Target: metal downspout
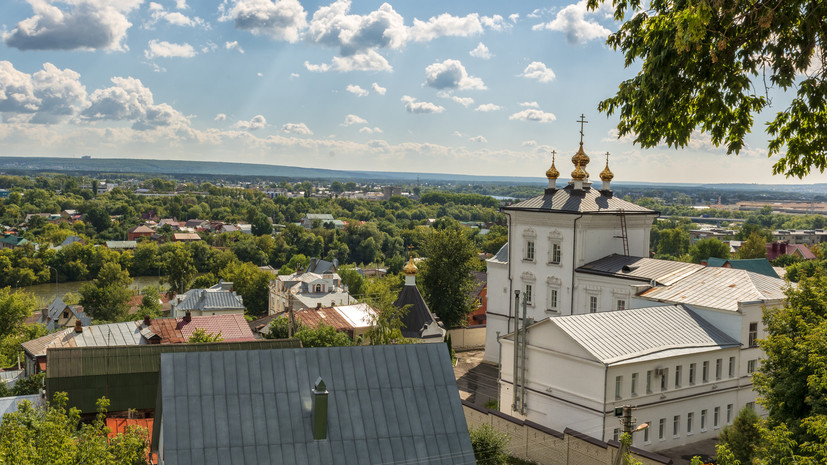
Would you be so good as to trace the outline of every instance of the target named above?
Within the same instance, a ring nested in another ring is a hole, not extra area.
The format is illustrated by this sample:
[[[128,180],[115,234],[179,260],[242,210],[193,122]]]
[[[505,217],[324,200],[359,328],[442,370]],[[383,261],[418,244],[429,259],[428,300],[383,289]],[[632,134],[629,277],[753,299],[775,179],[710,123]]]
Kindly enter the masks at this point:
[[[577,222],[583,217],[583,213],[579,213],[581,214],[574,220],[573,227],[573,239],[572,260],[571,283],[570,315],[574,314],[575,286],[576,253],[577,241]]]
[[[504,213],[508,218],[508,237],[509,241],[508,243],[509,247],[508,260],[508,275],[509,287],[508,291],[509,301],[507,323],[507,329],[506,334],[511,332],[510,324],[512,319],[511,312],[510,296],[513,289],[512,268],[511,268],[513,244],[513,236],[512,231],[513,225],[513,221],[510,213],[506,211]],[[517,311],[515,307],[515,315]]]

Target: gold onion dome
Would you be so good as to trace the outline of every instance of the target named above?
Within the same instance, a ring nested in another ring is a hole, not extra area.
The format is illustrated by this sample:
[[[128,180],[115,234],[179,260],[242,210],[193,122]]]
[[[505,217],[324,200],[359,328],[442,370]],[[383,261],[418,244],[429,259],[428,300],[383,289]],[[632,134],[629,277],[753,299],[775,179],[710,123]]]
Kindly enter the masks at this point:
[[[612,180],[614,175],[613,174],[608,165],[608,154],[607,152],[607,157],[606,166],[602,172],[600,174],[600,179],[603,181],[610,181]]]
[[[575,169],[571,174],[571,179],[573,180],[577,180],[581,181],[585,179],[587,175],[587,174],[578,164]]]
[[[411,256],[408,263],[403,267],[403,272],[407,275],[416,275],[418,271],[418,269],[414,263],[413,262],[412,256]]]
[[[551,166],[546,172],[546,177],[549,179],[556,179],[558,178],[560,174],[558,170],[557,170],[555,166],[554,158],[553,156],[553,161]]]
[[[590,159],[583,149],[583,145],[581,141],[579,149],[576,154],[572,157],[572,161],[575,166],[575,170],[573,171],[571,176],[573,180],[583,180],[589,176],[589,175],[585,168],[590,161]]]

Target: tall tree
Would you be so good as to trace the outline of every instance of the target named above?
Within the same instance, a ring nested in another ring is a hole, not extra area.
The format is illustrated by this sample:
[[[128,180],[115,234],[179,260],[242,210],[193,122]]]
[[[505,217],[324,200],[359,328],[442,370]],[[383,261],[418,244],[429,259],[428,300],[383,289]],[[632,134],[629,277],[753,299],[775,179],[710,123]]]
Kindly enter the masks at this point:
[[[121,268],[119,264],[112,262],[107,262],[102,267],[97,278],[90,283],[85,284],[79,289],[80,303],[86,312],[95,319],[109,321],[119,321],[126,317],[128,310],[128,302],[134,292],[128,288],[132,283],[132,279],[127,271]]]
[[[827,55],[824,51],[827,35],[824,25],[827,14],[827,3],[807,0],[734,0],[726,2],[641,2],[637,0],[614,0],[615,20],[626,20],[617,32],[609,36],[607,44],[624,53],[627,68],[639,59],[644,63],[636,76],[621,83],[615,96],[601,102],[598,109],[608,114],[619,113],[619,137],[631,134],[642,147],[653,147],[663,142],[675,147],[686,146],[696,129],[710,134],[714,145],[725,145],[729,153],[738,153],[744,146],[746,134],[752,129],[754,115],[770,106],[769,89],[774,86],[784,90],[795,88],[797,92],[768,125],[770,155],[783,154],[773,167],[773,173],[802,177],[814,169],[823,172],[827,164]],[[605,0],[587,0],[590,8],[598,9]]]
[[[737,253],[739,259],[747,259],[766,258],[767,254],[765,237],[757,232],[753,232],[746,241],[742,244]]]
[[[33,314],[37,307],[37,300],[32,294],[21,292],[12,292],[10,287],[0,288],[0,340],[15,333],[22,327],[24,319]]]
[[[659,255],[666,255],[676,257],[686,254],[689,247],[689,234],[681,228],[674,228],[662,230],[660,232],[657,251]]]
[[[170,291],[181,294],[189,290],[191,284],[197,273],[192,255],[187,247],[181,243],[175,243],[170,250],[164,253],[163,260],[167,274],[164,278],[164,282],[170,286]]]
[[[734,458],[744,464],[751,464],[757,448],[761,443],[762,439],[762,434],[760,426],[760,418],[752,408],[744,407],[738,414],[731,425],[727,425],[721,432],[719,436],[719,443],[725,444],[732,453]]]
[[[709,238],[700,240],[690,247],[689,252],[693,263],[698,263],[711,257],[727,259],[730,258],[729,245],[722,242],[715,238]]]
[[[473,303],[468,293],[475,283],[470,272],[475,268],[473,262],[476,258],[476,248],[461,228],[447,228],[440,230],[432,230],[427,238],[422,251],[426,259],[420,270],[417,280],[421,285],[425,299],[431,309],[443,322],[448,328],[459,327],[465,324]]]

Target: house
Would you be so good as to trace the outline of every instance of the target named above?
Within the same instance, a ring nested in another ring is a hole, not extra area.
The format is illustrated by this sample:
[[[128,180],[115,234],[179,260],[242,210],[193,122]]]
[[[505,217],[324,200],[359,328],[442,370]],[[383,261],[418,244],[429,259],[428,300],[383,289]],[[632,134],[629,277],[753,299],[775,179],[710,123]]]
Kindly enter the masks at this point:
[[[418,271],[411,256],[408,263],[402,268],[405,275],[405,284],[399,293],[394,305],[399,308],[408,308],[402,319],[402,335],[407,338],[415,338],[427,342],[439,343],[443,342],[447,332],[440,321],[429,309],[416,285],[415,278]]]
[[[783,255],[791,255],[799,258],[803,260],[811,260],[816,258],[814,254],[808,249],[806,245],[800,244],[789,244],[785,242],[775,242],[766,244],[767,254],[767,260],[773,261]]]
[[[722,267],[739,269],[751,271],[756,273],[775,278],[779,278],[780,277],[766,258],[750,259],[723,259],[714,257],[710,257],[705,261],[701,263],[711,267]]]
[[[75,243],[84,244],[84,243],[83,239],[78,236],[74,235],[71,235],[66,238],[57,248],[63,248]]]
[[[472,465],[476,463],[448,352],[443,344],[413,344],[409,345],[337,347],[209,353],[166,353],[161,355],[160,398],[155,412],[152,445],[161,465],[204,463],[262,464],[266,463],[315,464],[358,463],[362,464],[443,463]]]
[[[785,242],[789,244],[802,244],[810,247],[823,242],[827,242],[827,231],[823,229],[801,230],[790,229],[788,230],[776,230],[772,232],[773,240],[776,242]]]
[[[331,273],[336,273],[338,270],[338,260],[334,258],[332,262],[312,257],[308,266],[305,272],[320,274]]]
[[[348,305],[353,302],[349,294],[342,284],[340,276],[334,272],[328,272],[321,274],[309,272],[298,271],[290,275],[277,276],[270,283],[269,314],[278,314],[291,310],[296,311],[306,308],[312,308],[326,306]]]
[[[233,289],[233,283],[220,280],[218,284],[206,289],[192,289],[175,297],[171,302],[171,317],[183,317],[187,312],[194,316],[209,315],[244,314],[246,308],[243,303],[243,298],[235,293]]]
[[[191,220],[187,220],[184,226],[187,228],[191,228],[195,230],[199,228],[204,228],[209,222],[208,220],[194,219],[189,219]]]
[[[195,233],[173,233],[173,242],[189,242],[200,241],[201,237]]]
[[[44,403],[40,394],[34,394],[30,395],[17,396],[5,397],[0,397],[0,424],[2,424],[3,417],[8,414],[18,411],[20,403],[24,401],[29,401],[34,407],[42,406]]]
[[[137,242],[134,240],[128,240],[126,241],[106,241],[105,246],[110,249],[117,250],[133,250],[137,248]]]
[[[29,241],[22,237],[14,235],[4,235],[0,240],[0,249],[8,248],[9,249],[14,249],[18,247],[23,246],[29,243]]]
[[[297,321],[306,326],[315,327],[322,323],[332,327],[337,331],[347,334],[352,340],[357,341],[373,326],[377,313],[376,309],[365,303],[356,303],[358,304],[313,308],[308,308],[295,312],[294,317]]]
[[[150,228],[145,225],[140,225],[127,230],[127,237],[129,241],[136,241],[142,237],[150,237],[156,232]]]
[[[73,209],[65,209],[60,212],[60,216],[67,219],[74,219],[79,218],[80,214],[77,210]]]
[[[37,323],[45,325],[47,330],[52,331],[75,326],[75,321],[80,321],[82,326],[90,326],[92,322],[92,318],[85,314],[81,306],[71,306],[67,304],[58,296],[47,308],[42,310]]]
[[[306,229],[312,229],[314,221],[318,220],[322,226],[324,223],[333,222],[335,218],[330,214],[323,214],[307,213],[300,221],[301,225]]]
[[[10,193],[10,191],[6,189],[0,189],[0,199],[7,198],[9,197]]]

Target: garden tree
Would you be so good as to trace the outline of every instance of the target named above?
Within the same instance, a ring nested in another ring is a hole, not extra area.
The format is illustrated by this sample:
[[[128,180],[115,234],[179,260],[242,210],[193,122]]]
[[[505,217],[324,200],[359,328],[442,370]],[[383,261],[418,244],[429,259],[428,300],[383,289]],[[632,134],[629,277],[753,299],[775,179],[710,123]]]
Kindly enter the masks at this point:
[[[86,219],[95,229],[99,233],[110,227],[111,221],[108,213],[101,205],[91,205],[86,211]]]
[[[719,436],[719,444],[724,444],[732,453],[733,457],[741,463],[746,464],[750,464],[757,448],[760,444],[762,439],[762,434],[760,426],[760,418],[752,408],[744,407],[735,418],[732,424],[726,426],[721,432]]]
[[[24,325],[16,331],[4,337],[0,338],[0,368],[11,368],[17,366],[18,356],[23,360],[23,356],[20,344],[44,336],[49,333],[45,326],[37,324],[29,325]]]
[[[752,234],[757,233],[764,236],[765,240],[772,240],[772,236],[770,231],[764,227],[759,224],[751,222],[745,222],[741,227],[739,231],[735,234],[735,239],[741,241],[747,241]]]
[[[827,359],[827,346],[824,342],[827,337],[827,276],[818,272],[815,276],[802,278],[796,287],[789,287],[786,292],[786,305],[781,308],[764,310],[764,320],[767,333],[766,338],[758,343],[766,355],[759,369],[753,376],[754,385],[768,411],[767,428],[773,433],[771,437],[783,441],[794,454],[805,456],[815,452],[827,457],[824,450],[819,451],[807,450],[815,444],[827,445]],[[779,444],[768,440],[771,445],[766,447],[769,452],[777,451]]]
[[[98,415],[92,423],[81,422],[80,413],[77,409],[66,410],[67,397],[64,392],[56,392],[48,405],[35,407],[29,401],[23,401],[16,412],[5,414],[0,425],[0,463],[12,465],[35,464],[68,464],[72,463],[101,464],[120,464],[129,465],[148,464],[147,449],[150,439],[148,432],[144,428],[134,427],[111,438],[108,436],[109,430],[106,426],[106,414],[109,403],[104,397],[98,400]]]
[[[37,301],[33,294],[22,292],[13,292],[10,287],[0,288],[0,339],[15,334],[21,329],[24,319],[34,314],[37,307]]]
[[[325,325],[323,322],[314,328],[305,326],[300,328],[293,336],[300,340],[303,347],[324,347],[347,346],[353,345],[353,342],[345,333],[336,331],[332,326]]]
[[[786,255],[781,255],[772,262],[772,266],[777,267],[781,267],[785,268],[791,265],[799,263],[805,260],[798,255],[794,255],[784,254]]]
[[[158,287],[150,285],[142,288],[143,294],[138,312],[136,315],[136,319],[143,319],[146,315],[153,319],[161,316],[160,292]]]
[[[766,246],[766,242],[763,236],[757,232],[753,232],[746,241],[742,244],[737,253],[739,259],[745,259],[766,258],[767,254]]]
[[[474,428],[470,429],[470,434],[473,451],[478,464],[508,464],[507,447],[510,441],[510,434],[496,431],[489,423],[484,423]]]
[[[220,277],[226,281],[232,282],[234,291],[242,297],[244,305],[247,310],[246,314],[257,316],[263,316],[267,314],[269,302],[269,283],[272,277],[269,272],[261,270],[254,264],[248,262],[244,263],[236,261],[231,263],[220,272]]]
[[[393,289],[392,279],[377,279],[368,283],[366,302],[378,312],[371,319],[371,327],[365,332],[365,337],[371,345],[401,344],[414,342],[402,335],[403,324],[402,319],[409,310],[410,304],[400,308],[395,305],[398,291]]]
[[[221,332],[215,333],[208,333],[204,328],[198,328],[192,333],[187,342],[190,343],[222,342],[224,339]]]
[[[129,288],[132,283],[132,279],[127,271],[121,268],[119,264],[112,262],[108,262],[103,267],[95,280],[80,287],[79,291],[80,297],[80,304],[89,315],[98,320],[111,321],[119,321],[125,318],[129,308],[128,303],[133,293]]]
[[[190,289],[190,286],[197,273],[192,255],[187,247],[181,243],[174,243],[163,255],[162,259],[165,264],[166,275],[162,281],[170,286],[170,292],[181,294]]]
[[[726,444],[718,443],[716,446],[716,450],[715,465],[742,465],[742,462],[737,460],[729,449]],[[690,465],[705,465],[706,462],[699,456],[696,456],[692,458]],[[749,465],[748,463],[744,463],[744,465]]]
[[[689,247],[689,235],[685,230],[678,228],[659,230],[659,238],[657,251],[658,255],[666,255],[676,257],[686,254]]]
[[[284,339],[290,337],[291,332],[289,326],[289,318],[284,314],[273,319],[268,327],[268,332],[264,334],[264,338],[269,339]],[[293,329],[292,333],[296,333],[305,327],[297,320]]]
[[[690,247],[689,252],[693,263],[699,263],[711,257],[726,259],[730,258],[729,245],[722,242],[715,238],[707,238],[698,241]]]
[[[263,213],[257,213],[251,222],[251,231],[253,235],[258,236],[267,235],[272,234],[273,230],[272,224],[269,218]]]
[[[432,230],[426,240],[422,252],[426,259],[420,269],[417,280],[420,285],[427,303],[432,312],[440,318],[447,328],[459,327],[466,323],[468,314],[472,309],[472,303],[469,292],[475,282],[471,274],[476,258],[476,249],[461,228],[448,228],[440,230]]]
[[[787,90],[794,87],[796,92],[790,103],[778,111],[768,126],[770,156],[783,154],[773,167],[774,174],[802,177],[814,169],[822,173],[827,165],[827,110],[824,103],[827,97],[827,55],[823,49],[827,39],[827,30],[823,27],[827,13],[827,3],[804,0],[771,0],[767,2],[736,0],[725,2],[659,2],[643,3],[636,0],[614,0],[615,20],[626,20],[617,32],[609,36],[607,44],[624,53],[627,67],[642,59],[642,67],[635,77],[620,83],[617,95],[599,103],[599,110],[608,114],[619,113],[618,136],[632,135],[642,147],[653,147],[663,142],[674,147],[685,147],[696,129],[708,133],[715,145],[725,144],[728,153],[737,153],[744,147],[746,134],[752,130],[753,116],[772,104],[769,93],[772,87]],[[589,0],[589,8],[598,9],[604,0]]]
[[[339,268],[337,272],[341,278],[342,284],[348,287],[348,291],[350,295],[358,298],[362,296],[366,293],[367,280],[352,266],[344,265]]]
[[[805,260],[787,266],[786,271],[785,278],[792,282],[796,283],[806,276],[814,276],[827,273],[827,260]]]

